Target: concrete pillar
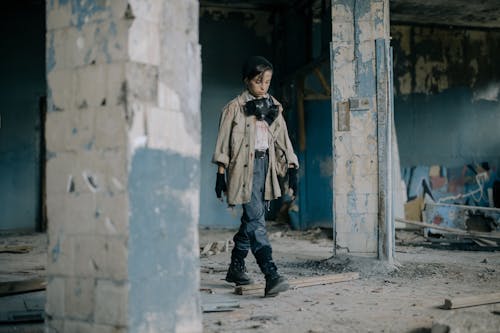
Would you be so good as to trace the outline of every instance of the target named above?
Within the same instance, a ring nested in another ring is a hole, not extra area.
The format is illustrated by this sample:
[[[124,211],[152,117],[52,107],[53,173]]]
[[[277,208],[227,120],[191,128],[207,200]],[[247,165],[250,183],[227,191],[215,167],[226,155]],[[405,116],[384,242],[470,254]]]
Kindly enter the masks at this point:
[[[46,123],[47,171],[48,250],[47,325],[49,332],[201,332],[201,317],[198,291],[199,279],[197,224],[199,207],[200,103],[201,84],[200,53],[198,42],[198,4],[196,0],[139,0],[87,1],[47,0],[47,56],[48,110]]]
[[[389,35],[389,0],[332,0],[332,63],[334,147],[334,212],[337,252],[347,250],[351,253],[359,253],[371,255],[377,255],[378,250],[379,214],[378,175],[379,171],[378,153],[377,106],[377,67],[375,41],[379,39],[387,39]]]

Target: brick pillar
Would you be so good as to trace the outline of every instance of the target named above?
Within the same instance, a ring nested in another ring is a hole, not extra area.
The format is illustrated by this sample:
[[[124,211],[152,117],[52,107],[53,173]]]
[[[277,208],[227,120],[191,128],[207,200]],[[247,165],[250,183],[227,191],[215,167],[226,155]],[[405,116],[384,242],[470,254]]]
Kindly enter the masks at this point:
[[[389,34],[388,0],[332,0],[332,73],[334,116],[334,154],[335,158],[334,179],[335,188],[334,197],[334,207],[337,252],[347,249],[352,253],[362,253],[377,256],[378,244],[378,152],[377,119],[377,89],[375,40],[387,38]]]
[[[47,322],[48,332],[193,332],[202,331],[198,291],[199,279],[197,230],[199,199],[200,118],[199,111],[200,85],[200,58],[198,42],[198,1],[174,0],[55,1],[47,1],[47,55],[48,109],[46,125],[47,171],[48,255]]]

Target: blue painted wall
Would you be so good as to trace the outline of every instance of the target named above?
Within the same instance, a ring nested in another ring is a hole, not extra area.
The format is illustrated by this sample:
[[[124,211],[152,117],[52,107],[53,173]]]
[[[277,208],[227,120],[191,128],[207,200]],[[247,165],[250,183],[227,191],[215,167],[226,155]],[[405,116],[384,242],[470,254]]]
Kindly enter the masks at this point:
[[[201,180],[200,221],[201,226],[233,228],[239,226],[241,211],[239,207],[229,211],[226,203],[219,202],[214,193],[216,171],[217,167],[211,161],[217,134],[220,114],[224,105],[245,89],[241,79],[241,65],[249,55],[262,55],[273,61],[273,49],[270,41],[272,36],[258,34],[256,29],[251,27],[251,18],[245,17],[244,13],[228,12],[213,12],[203,9],[200,14],[200,43],[202,47],[202,98],[201,102],[202,124]]]
[[[179,193],[188,190],[196,190],[199,184],[199,160],[192,158],[184,157],[172,152],[148,149],[140,149],[134,153],[129,176],[130,217],[129,222],[129,250],[128,259],[130,291],[129,298],[129,320],[131,332],[138,332],[148,316],[156,316],[155,321],[161,325],[162,332],[174,332],[177,323],[175,309],[184,309],[183,301],[198,299],[199,277],[196,273],[199,266],[198,249],[193,247],[197,236],[193,230],[193,219],[191,207],[179,197]],[[165,290],[165,286],[176,286],[178,287]]]
[[[474,163],[488,162],[492,165],[500,166],[500,137],[497,132],[500,127],[500,63],[496,60],[500,50],[500,31],[492,30],[394,25],[390,28],[394,50],[395,121],[398,138],[401,166],[406,167],[421,165],[439,165],[449,167],[457,167]]]
[[[4,37],[2,41],[2,51],[0,55],[0,98],[1,102],[0,115],[1,119],[0,136],[0,208],[0,230],[8,230],[19,229],[34,230],[38,228],[40,221],[40,209],[41,201],[40,184],[41,180],[40,171],[40,141],[42,137],[39,99],[46,94],[45,71],[45,6],[43,2],[23,2],[25,5],[7,4],[1,4],[2,16],[0,23],[0,31]]]
[[[329,100],[305,101],[304,109],[305,113],[306,135],[307,149],[300,154],[300,161],[301,165],[300,174],[300,185],[301,189],[300,206],[301,228],[306,228],[316,226],[329,227],[333,226],[333,173],[332,120],[331,103]]]
[[[395,114],[401,163],[403,167],[422,165],[442,165],[450,167],[456,167],[474,163],[489,162],[500,166],[500,137],[498,133],[500,126],[500,103],[491,101],[472,101],[473,93],[470,88],[464,87],[460,88],[452,88],[435,95],[415,94],[408,96],[395,98]]]

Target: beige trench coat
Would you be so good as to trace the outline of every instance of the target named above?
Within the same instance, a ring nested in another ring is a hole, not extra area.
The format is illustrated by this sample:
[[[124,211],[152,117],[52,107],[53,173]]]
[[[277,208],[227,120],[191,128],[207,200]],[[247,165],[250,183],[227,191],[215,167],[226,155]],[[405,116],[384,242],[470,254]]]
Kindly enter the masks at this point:
[[[217,164],[222,164],[226,169],[228,184],[227,200],[229,205],[241,204],[250,202],[252,190],[252,184],[254,161],[256,116],[246,116],[244,106],[247,101],[255,98],[249,92],[245,91],[227,104],[224,108],[220,119],[218,136],[212,161]],[[264,200],[272,200],[281,196],[281,191],[278,176],[285,177],[289,165],[293,164],[298,168],[299,164],[288,135],[287,127],[282,114],[283,109],[280,103],[273,97],[274,102],[279,106],[279,112],[277,117],[269,127],[269,164],[266,178]]]

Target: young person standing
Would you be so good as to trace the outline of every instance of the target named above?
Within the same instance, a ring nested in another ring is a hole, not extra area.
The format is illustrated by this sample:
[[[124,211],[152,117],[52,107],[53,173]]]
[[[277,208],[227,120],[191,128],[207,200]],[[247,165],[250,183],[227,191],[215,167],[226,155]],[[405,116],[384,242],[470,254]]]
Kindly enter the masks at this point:
[[[243,66],[242,74],[246,89],[224,107],[220,120],[219,129],[213,160],[218,166],[215,191],[219,199],[225,193],[229,206],[242,204],[243,210],[240,227],[233,239],[235,245],[231,255],[231,261],[226,277],[226,281],[242,285],[253,283],[245,271],[245,259],[250,249],[266,279],[265,296],[274,296],[289,288],[287,280],[279,274],[272,257],[272,248],[267,236],[265,221],[265,213],[270,201],[281,196],[280,184],[278,178],[288,176],[289,187],[295,196],[297,188],[297,175],[298,161],[289,138],[285,121],[282,115],[283,108],[279,102],[268,93],[273,73],[273,65],[261,56],[253,56],[248,59]]]

